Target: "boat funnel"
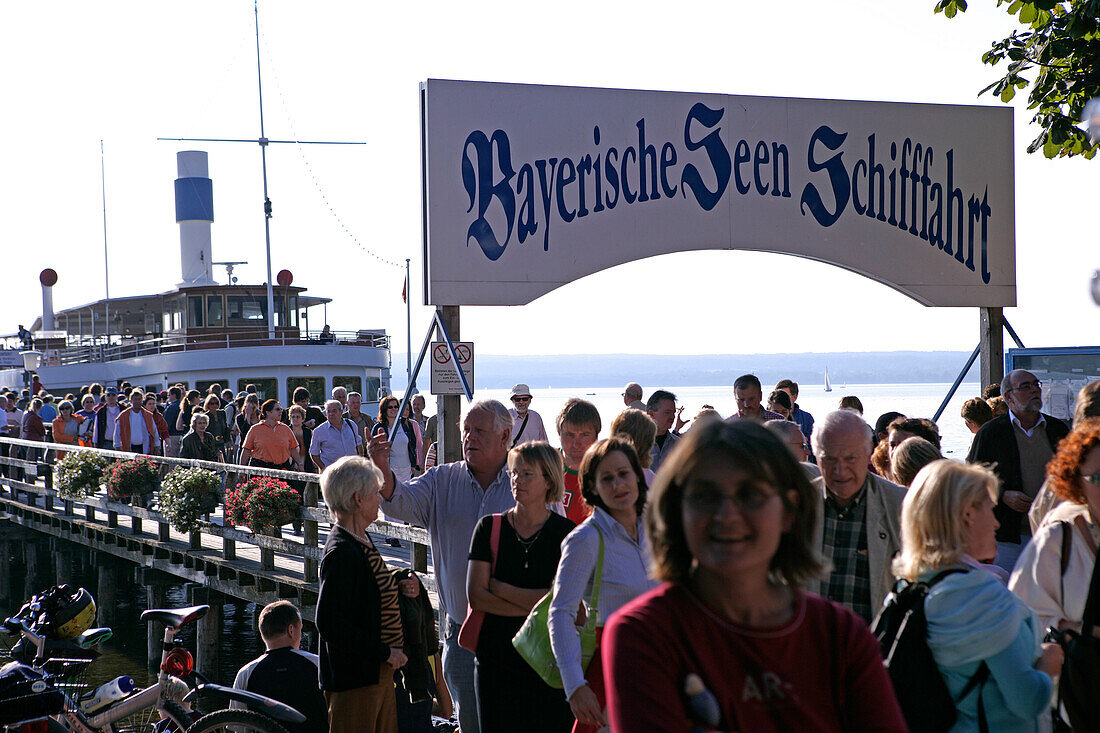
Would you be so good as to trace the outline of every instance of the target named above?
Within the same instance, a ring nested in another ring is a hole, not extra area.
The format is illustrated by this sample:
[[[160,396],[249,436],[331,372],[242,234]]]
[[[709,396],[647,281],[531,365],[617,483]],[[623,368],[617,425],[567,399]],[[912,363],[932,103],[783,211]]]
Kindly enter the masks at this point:
[[[40,283],[42,287],[42,314],[41,331],[53,331],[55,327],[52,287],[56,284],[58,277],[56,271],[50,268],[46,268],[40,274]]]
[[[212,182],[208,173],[208,157],[206,151],[181,151],[176,153],[178,177],[175,181],[175,202],[176,218],[180,232],[182,286],[214,284],[212,273],[211,242],[211,225],[213,218]]]

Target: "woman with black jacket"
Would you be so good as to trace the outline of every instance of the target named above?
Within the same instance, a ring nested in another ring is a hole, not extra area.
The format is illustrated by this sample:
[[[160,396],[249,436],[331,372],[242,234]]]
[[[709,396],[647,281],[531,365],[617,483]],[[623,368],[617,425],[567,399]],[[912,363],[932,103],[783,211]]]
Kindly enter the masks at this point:
[[[359,731],[366,733],[395,733],[397,725],[393,673],[406,663],[398,589],[392,571],[387,567],[365,529],[378,518],[383,478],[378,468],[366,458],[348,455],[325,469],[319,480],[325,503],[334,516],[334,526],[329,535],[320,564],[320,585],[316,616],[320,640],[320,680],[328,706],[330,732]]]

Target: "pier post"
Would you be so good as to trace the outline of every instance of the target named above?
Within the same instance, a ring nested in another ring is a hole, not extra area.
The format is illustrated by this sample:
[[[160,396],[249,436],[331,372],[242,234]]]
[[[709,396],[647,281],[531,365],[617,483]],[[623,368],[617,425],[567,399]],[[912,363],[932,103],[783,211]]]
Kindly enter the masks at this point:
[[[991,384],[1000,384],[1004,376],[1004,323],[1003,309],[999,307],[980,307],[980,376],[982,389]]]
[[[118,580],[116,566],[113,560],[104,553],[100,553],[98,567],[97,589],[95,597],[97,608],[97,621],[100,625],[113,627],[117,620],[117,596]]]
[[[26,583],[25,594],[29,597],[52,586],[45,575],[48,569],[48,563],[43,562],[40,553],[40,543],[30,539],[24,546],[24,557],[26,568]]]
[[[56,567],[56,583],[60,585],[72,583],[74,580],[74,554],[72,550],[66,547],[57,546],[54,551]]]
[[[437,428],[439,464],[462,461],[462,452],[459,425],[461,410],[461,395],[444,395],[437,398],[438,410]],[[441,318],[453,342],[460,341],[460,306],[440,306]]]
[[[0,603],[8,602],[10,607],[12,600],[12,542],[5,540],[0,540]]]
[[[189,605],[208,604],[211,610],[202,618],[197,621],[196,640],[197,655],[196,660],[196,669],[212,679],[219,680],[220,648],[220,637],[224,599],[221,594],[204,586],[192,585],[188,587]]]
[[[308,517],[303,520],[303,544],[307,547],[317,547],[319,537],[318,522]],[[303,500],[304,507],[316,508],[318,504],[317,496],[319,487],[318,483],[310,482],[305,485]],[[305,582],[314,582],[318,580],[319,565],[318,561],[305,557],[303,570]]]
[[[146,567],[140,566],[136,568],[135,579],[137,583],[144,586],[146,590],[146,609],[166,608],[167,604],[167,586],[174,584],[171,576],[161,571]],[[147,622],[147,660],[151,669],[158,664],[161,657],[164,625],[159,622]]]

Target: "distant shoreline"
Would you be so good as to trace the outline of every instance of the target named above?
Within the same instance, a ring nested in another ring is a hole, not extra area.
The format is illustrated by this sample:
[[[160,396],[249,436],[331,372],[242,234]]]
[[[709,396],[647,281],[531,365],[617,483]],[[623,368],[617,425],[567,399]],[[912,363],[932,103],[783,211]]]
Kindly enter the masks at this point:
[[[953,382],[969,356],[969,351],[917,351],[678,355],[656,354],[569,354],[526,356],[481,355],[475,353],[475,383],[477,388],[504,389],[522,381],[533,388],[620,387],[632,380],[649,389],[657,385],[730,385],[741,374],[754,373],[767,387],[784,377],[802,384],[823,384],[826,366],[834,387],[844,384],[908,384]],[[393,353],[390,380],[395,390],[403,389],[405,381],[405,354]],[[426,365],[417,382],[421,390],[426,391],[429,378]],[[967,375],[969,381],[978,381],[978,366],[976,362]]]

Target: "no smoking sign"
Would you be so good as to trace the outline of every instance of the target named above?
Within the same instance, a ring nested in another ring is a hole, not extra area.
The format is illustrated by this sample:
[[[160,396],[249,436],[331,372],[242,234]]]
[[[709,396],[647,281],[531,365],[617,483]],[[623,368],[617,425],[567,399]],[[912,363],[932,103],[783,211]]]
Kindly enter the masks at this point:
[[[445,342],[432,342],[430,347],[431,359],[430,390],[433,395],[460,395],[464,394],[463,388],[449,350]],[[472,391],[474,382],[474,342],[455,342],[455,352],[468,384]]]

